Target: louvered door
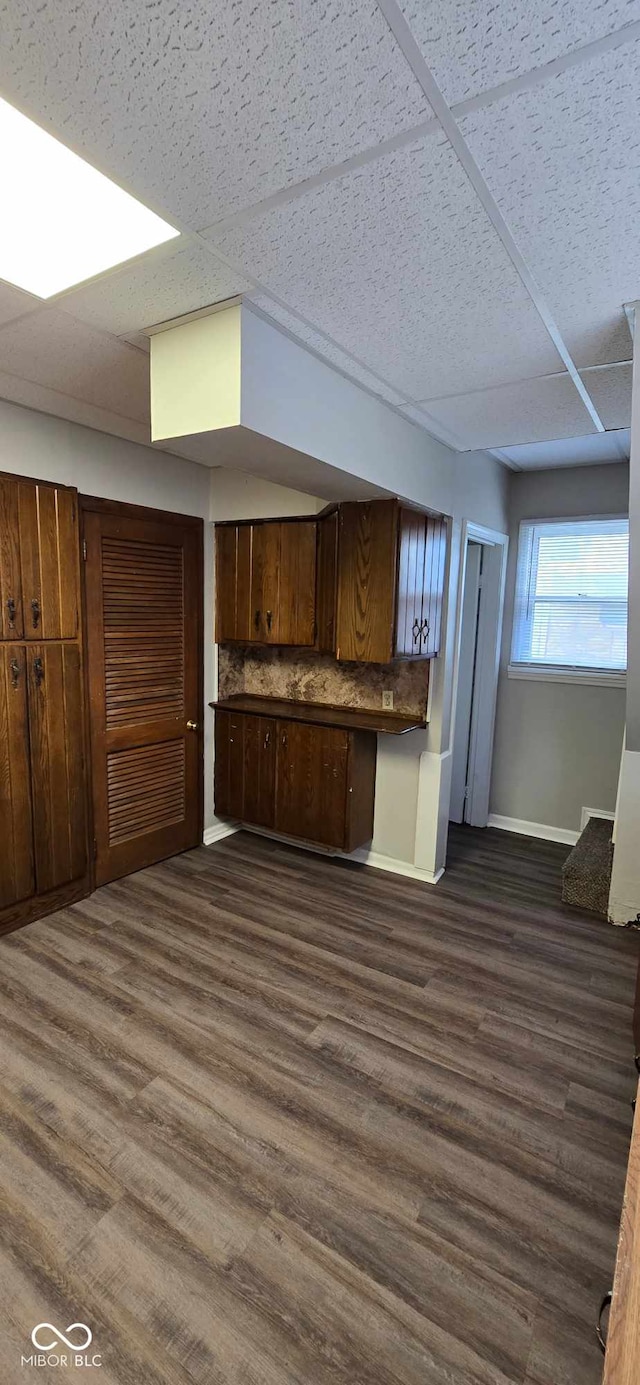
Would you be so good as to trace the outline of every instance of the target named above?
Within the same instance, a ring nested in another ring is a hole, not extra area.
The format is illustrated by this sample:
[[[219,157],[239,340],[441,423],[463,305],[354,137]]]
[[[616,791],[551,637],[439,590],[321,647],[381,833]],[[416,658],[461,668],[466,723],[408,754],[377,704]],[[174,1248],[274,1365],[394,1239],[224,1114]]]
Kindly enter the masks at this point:
[[[139,518],[145,512],[110,506],[108,512],[85,512],[87,628],[96,855],[96,884],[101,884],[196,845],[201,838],[202,737],[201,653],[202,591],[202,522]]]

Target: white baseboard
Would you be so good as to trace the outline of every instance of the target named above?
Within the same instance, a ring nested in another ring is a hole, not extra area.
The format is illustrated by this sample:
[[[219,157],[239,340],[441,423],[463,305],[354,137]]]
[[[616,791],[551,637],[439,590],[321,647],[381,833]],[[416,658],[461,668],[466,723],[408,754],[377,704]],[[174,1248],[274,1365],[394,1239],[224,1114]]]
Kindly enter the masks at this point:
[[[219,841],[240,830],[239,825],[235,823],[219,823],[214,826],[205,829],[203,835],[203,844],[207,846]]]
[[[612,811],[592,808],[583,806],[581,813],[581,831],[584,829],[588,821],[593,817],[605,819],[611,821],[615,821],[615,813]]]
[[[550,825],[512,818],[496,814],[489,814],[487,826],[505,831],[530,837],[557,842],[567,845],[575,845],[579,837],[579,832]]]
[[[348,855],[345,859],[358,861],[359,863],[421,881],[428,884],[435,885],[444,874],[444,867],[434,873],[416,866],[409,862],[389,857],[366,848],[359,848]]]

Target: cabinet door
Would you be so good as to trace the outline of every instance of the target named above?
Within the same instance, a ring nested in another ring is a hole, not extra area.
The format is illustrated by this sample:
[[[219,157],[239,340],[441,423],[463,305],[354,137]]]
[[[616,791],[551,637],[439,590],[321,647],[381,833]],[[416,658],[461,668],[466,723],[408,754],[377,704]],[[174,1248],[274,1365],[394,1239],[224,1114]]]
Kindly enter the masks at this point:
[[[29,742],[27,722],[27,700],[25,650],[23,646],[0,647],[0,909],[27,898],[34,893],[33,841],[29,768]]]
[[[366,502],[349,502],[340,507],[339,571],[336,645],[338,660],[389,663],[394,656],[394,634],[396,601],[398,508],[396,500]]]
[[[422,633],[420,651],[423,657],[433,658],[437,655],[440,648],[446,557],[447,527],[446,522],[443,518],[429,516],[427,520],[421,627]]]
[[[274,644],[279,642],[278,615],[279,611],[280,563],[280,535],[281,525],[276,521],[253,526],[252,534],[251,585],[251,638],[255,641]]]
[[[275,634],[278,643],[297,646],[314,645],[316,632],[316,571],[317,525],[315,521],[296,521],[280,525],[280,547],[279,580]]]
[[[219,815],[242,819],[244,803],[244,737],[245,715],[216,710],[215,719],[214,811]]]
[[[78,635],[79,553],[76,494],[72,491],[27,483],[18,483],[19,536],[24,636],[28,640],[71,639]]]
[[[87,866],[86,813],[86,792],[83,735],[83,706],[80,655],[78,645],[43,644],[30,646],[26,649],[31,757],[31,776],[37,892],[40,894],[83,876]]]
[[[338,567],[338,510],[318,520],[317,621],[317,647],[319,652],[335,653],[336,643],[336,614]]]
[[[277,776],[276,781],[276,831],[322,844],[342,848],[345,840],[348,745],[348,733],[338,729],[308,725],[296,722],[281,722],[278,726]]]
[[[246,642],[255,638],[252,626],[251,603],[251,572],[252,526],[248,524],[217,526],[215,532],[216,566],[216,638],[217,642],[234,641]]]
[[[11,479],[0,477],[0,639],[22,639],[23,630],[22,590],[20,566],[19,525],[19,484]]]
[[[426,540],[426,517],[418,512],[403,508],[400,514],[395,653],[398,657],[414,657],[420,655],[423,625],[423,598]]]
[[[241,816],[243,821],[263,827],[273,827],[275,818],[275,778],[276,724],[274,720],[260,716],[247,715],[243,718],[244,724],[244,783],[243,804]]]

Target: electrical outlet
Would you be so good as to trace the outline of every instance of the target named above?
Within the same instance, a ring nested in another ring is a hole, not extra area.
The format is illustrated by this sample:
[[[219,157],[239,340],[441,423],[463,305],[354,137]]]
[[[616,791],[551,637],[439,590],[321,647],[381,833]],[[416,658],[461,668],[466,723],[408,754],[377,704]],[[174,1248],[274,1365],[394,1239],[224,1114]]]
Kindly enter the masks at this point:
[[[382,706],[383,710],[392,711],[394,704],[394,695],[392,690],[382,690]]]

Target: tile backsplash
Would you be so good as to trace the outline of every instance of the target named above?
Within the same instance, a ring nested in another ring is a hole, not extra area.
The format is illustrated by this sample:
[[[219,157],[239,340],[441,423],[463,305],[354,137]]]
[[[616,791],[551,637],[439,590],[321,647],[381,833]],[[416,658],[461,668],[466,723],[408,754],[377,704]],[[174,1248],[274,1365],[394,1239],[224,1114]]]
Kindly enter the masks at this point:
[[[428,661],[398,661],[389,665],[358,663],[338,663],[334,656],[313,651],[283,647],[268,648],[232,645],[219,645],[219,697],[223,698],[241,693],[381,711],[383,690],[392,690],[394,697],[394,712],[426,718],[426,712],[430,666]]]

